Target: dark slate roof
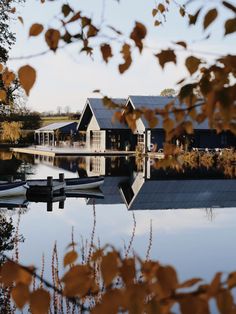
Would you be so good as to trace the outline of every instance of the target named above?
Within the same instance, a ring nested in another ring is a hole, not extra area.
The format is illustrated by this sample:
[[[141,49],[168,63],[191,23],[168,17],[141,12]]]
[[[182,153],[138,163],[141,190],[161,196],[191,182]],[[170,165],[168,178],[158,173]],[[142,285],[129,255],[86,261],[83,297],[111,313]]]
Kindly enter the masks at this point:
[[[209,180],[146,180],[139,191],[137,195],[134,196],[128,207],[129,210],[160,209],[179,209],[183,208],[187,209],[191,208],[236,207],[236,180],[232,179],[227,179],[223,180],[219,179],[212,180]]]
[[[135,108],[136,109],[140,109],[144,107],[152,109],[160,108],[160,109],[164,108],[167,104],[173,101],[174,101],[176,106],[180,105],[179,99],[175,97],[157,96],[136,96],[132,95],[127,99],[131,100],[132,103]],[[193,125],[195,129],[209,129],[208,122],[206,119],[203,123],[199,124],[197,122],[193,121]],[[149,128],[148,121],[143,117],[142,116],[142,121],[145,127],[145,128]],[[159,118],[159,122],[156,128],[162,128],[162,120],[160,116]],[[175,120],[174,113],[169,116]]]
[[[96,199],[96,204],[122,204],[124,203],[119,190],[119,184],[124,181],[128,181],[128,177],[113,177],[109,176],[104,178],[104,182],[102,186],[101,185],[101,190],[104,196],[104,199]],[[93,203],[93,199],[88,199],[87,204],[91,204]]]
[[[116,120],[113,123],[112,120],[114,113],[118,110],[110,109],[109,109],[104,106],[103,99],[101,98],[88,98],[88,103],[89,103],[92,110],[99,125],[100,129],[128,129],[127,125],[123,124]],[[126,99],[120,98],[115,99],[115,97],[112,101],[117,104],[121,105],[125,105],[126,101]]]
[[[46,126],[40,128],[35,131],[52,131],[68,126],[71,124],[77,123],[73,121],[69,121],[71,122],[59,122],[50,124]]]

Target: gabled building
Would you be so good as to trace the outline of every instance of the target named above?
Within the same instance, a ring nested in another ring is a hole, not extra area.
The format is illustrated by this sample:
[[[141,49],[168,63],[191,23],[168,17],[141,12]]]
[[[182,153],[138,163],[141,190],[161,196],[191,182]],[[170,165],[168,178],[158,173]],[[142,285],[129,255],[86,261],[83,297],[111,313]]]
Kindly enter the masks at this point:
[[[99,98],[88,98],[83,111],[81,117],[78,127],[79,135],[83,140],[85,149],[95,152],[102,152],[110,150],[117,151],[135,150],[136,142],[135,136],[133,134],[126,124],[121,123],[114,119],[114,113],[118,110],[109,109],[104,106],[103,99]],[[125,105],[127,99],[112,99],[113,102],[120,105]]]
[[[190,148],[217,148],[236,147],[236,137],[230,132],[224,132],[217,134],[215,130],[210,129],[206,119],[203,123],[197,123],[196,121],[192,121],[194,132],[193,136],[184,135],[179,139],[179,143],[183,144],[183,146]],[[163,126],[163,120],[161,116],[158,116],[158,125],[154,128],[150,128],[147,120],[143,116],[137,120],[135,133],[137,136],[137,144],[141,144],[145,147],[147,151],[153,150],[157,150],[163,147],[163,143],[165,140],[165,132]],[[126,105],[132,109],[139,109],[146,108],[154,110],[158,108],[159,109],[164,109],[167,104],[174,102],[176,106],[179,106],[179,102],[177,98],[160,96],[129,96]],[[173,113],[169,116],[174,120],[176,120]]]
[[[165,141],[165,131],[163,125],[163,118],[158,115],[158,123],[154,128],[150,128],[149,123],[143,115],[136,121],[136,128],[133,132],[126,123],[121,123],[113,118],[117,109],[109,109],[105,107],[102,98],[88,98],[79,123],[78,129],[80,136],[83,140],[85,149],[92,152],[119,151],[134,151],[138,145],[147,151],[157,151],[162,148]],[[223,132],[217,135],[216,131],[209,128],[207,119],[200,124],[195,121],[191,121],[194,129],[194,134],[190,136],[186,134],[181,135],[178,139],[174,139],[175,143],[184,149],[199,148],[224,148],[236,146],[236,137],[230,132]],[[127,100],[123,99],[111,99],[116,103],[120,105],[125,105],[128,110],[148,108],[154,110],[158,108],[163,110],[167,104],[174,102],[178,106],[180,105],[177,98],[160,96],[129,96]],[[171,113],[169,117],[175,120],[174,113]]]
[[[67,122],[59,122],[47,125],[36,130],[35,131],[35,143],[39,145],[48,146],[55,146],[57,143],[62,142],[72,142],[74,136],[76,136],[78,123],[76,122],[71,121]]]

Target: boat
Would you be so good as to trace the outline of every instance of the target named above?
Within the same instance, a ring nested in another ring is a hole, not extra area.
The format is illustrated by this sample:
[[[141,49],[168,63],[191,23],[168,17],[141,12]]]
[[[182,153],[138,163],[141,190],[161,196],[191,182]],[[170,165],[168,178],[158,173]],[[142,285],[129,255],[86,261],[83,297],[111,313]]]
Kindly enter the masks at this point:
[[[101,191],[101,190],[97,188],[98,189],[84,190],[76,190],[66,191],[65,194],[67,198],[89,198],[104,199],[104,195]]]
[[[26,195],[26,192],[29,186],[28,185],[26,181],[22,181],[18,182],[6,183],[0,184],[0,197],[4,197],[22,195]]]
[[[25,196],[23,195],[18,195],[20,196],[2,197],[1,196],[0,203],[0,207],[1,209],[5,208],[9,209],[22,208],[27,208],[27,207],[29,203]]]
[[[87,190],[96,189],[100,187],[104,182],[104,177],[98,176],[95,176],[91,177],[75,178],[65,179],[66,184],[65,191],[76,190]]]
[[[79,190],[87,190],[96,189],[100,187],[103,183],[104,181],[104,177],[98,176],[94,176],[92,177],[74,178],[70,178],[64,179],[65,185],[64,189],[66,190],[64,191]],[[47,186],[47,180],[43,179],[30,179],[32,180],[27,180],[27,182],[31,191],[34,187],[41,186]],[[57,183],[61,182],[57,179],[53,179],[53,183],[59,184]]]

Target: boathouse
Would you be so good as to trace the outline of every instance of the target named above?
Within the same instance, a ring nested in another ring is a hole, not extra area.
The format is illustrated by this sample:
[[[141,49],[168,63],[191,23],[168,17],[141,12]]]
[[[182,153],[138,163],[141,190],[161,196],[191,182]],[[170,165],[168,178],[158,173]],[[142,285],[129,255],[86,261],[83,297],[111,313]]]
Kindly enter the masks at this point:
[[[76,136],[78,123],[73,121],[69,122],[59,122],[47,125],[36,130],[35,131],[35,144],[39,145],[48,146],[58,146],[62,141],[65,145],[65,143],[72,144],[73,141],[75,137]]]
[[[201,123],[197,123],[196,121],[192,121],[194,130],[194,134],[191,136],[183,135],[177,140],[182,143],[184,149],[199,148],[219,148],[236,147],[236,137],[230,132],[223,132],[217,135],[216,131],[209,128],[207,119],[205,121]],[[133,134],[136,134],[137,141],[137,145],[142,145],[148,151],[154,150],[155,151],[163,148],[163,144],[165,140],[165,132],[163,126],[163,119],[160,117],[158,117],[159,122],[155,128],[150,128],[148,122],[143,115],[136,121],[136,129]],[[157,108],[164,109],[166,105],[174,101],[178,107],[179,104],[178,99],[173,97],[153,96],[129,96],[126,105],[132,109],[137,109],[148,108],[153,110]],[[171,118],[175,119],[174,114]]]
[[[114,119],[114,113],[118,110],[114,109],[109,109],[104,106],[103,98],[88,98],[81,116],[81,118],[78,126],[79,136],[82,142],[83,142],[84,148],[93,152],[116,151],[129,151],[135,150],[136,142],[135,136],[133,134],[126,124],[121,123]],[[112,99],[113,102],[120,105],[125,105],[127,99],[123,99]]]

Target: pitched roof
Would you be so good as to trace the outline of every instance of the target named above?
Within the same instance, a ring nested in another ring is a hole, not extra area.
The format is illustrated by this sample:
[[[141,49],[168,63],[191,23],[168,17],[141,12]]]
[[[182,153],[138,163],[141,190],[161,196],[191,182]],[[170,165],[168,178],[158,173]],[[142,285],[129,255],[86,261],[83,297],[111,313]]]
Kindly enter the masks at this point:
[[[156,209],[198,208],[227,207],[236,207],[236,197],[235,192],[236,184],[236,180],[224,179],[210,179],[208,180],[146,180],[137,194],[133,196],[131,202],[127,205],[129,210]]]
[[[130,95],[128,99],[127,104],[130,100],[133,105],[135,109],[147,108],[152,109],[152,110],[157,108],[162,109],[169,103],[174,101],[175,105],[178,106],[180,105],[179,99],[175,97],[159,96],[140,96]],[[190,120],[192,121],[194,129],[209,129],[208,122],[207,120],[206,120],[199,124],[195,121]],[[141,119],[145,127],[145,128],[149,128],[149,125],[147,120],[143,117],[141,117]],[[161,117],[158,117],[159,121],[158,126],[157,124],[156,128],[162,128],[163,126],[163,121]],[[169,116],[175,120],[174,113],[171,113]],[[197,111],[197,106],[196,109]]]
[[[71,124],[77,123],[73,121],[70,122],[58,122],[50,124],[46,126],[40,128],[35,131],[52,131],[62,128]]]
[[[113,123],[112,119],[114,115],[114,113],[118,110],[114,109],[105,108],[104,103],[102,98],[88,98],[88,102],[99,125],[100,129],[127,129],[128,127],[124,124],[123,124],[116,120]],[[115,98],[111,100],[117,104],[121,105],[125,105],[126,101],[126,99],[120,98]]]

